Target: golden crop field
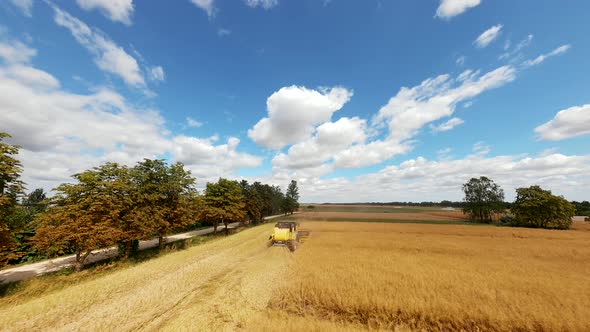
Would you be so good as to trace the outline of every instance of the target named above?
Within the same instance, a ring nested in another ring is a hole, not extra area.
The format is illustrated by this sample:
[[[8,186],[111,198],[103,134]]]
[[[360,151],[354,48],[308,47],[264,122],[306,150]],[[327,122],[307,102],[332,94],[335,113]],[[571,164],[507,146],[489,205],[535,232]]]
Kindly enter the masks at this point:
[[[560,231],[484,226],[365,223],[307,222],[302,226],[312,231],[312,237],[295,253],[294,261],[288,274],[289,283],[277,291],[271,301],[268,312],[256,321],[253,329],[273,330],[277,328],[292,330],[335,330],[365,328],[390,330],[461,331],[590,331],[590,233],[585,225],[577,225],[578,230]]]
[[[41,278],[23,283],[23,289],[0,299],[0,330],[15,331],[47,330],[56,331],[134,331],[236,331],[347,331],[360,330],[437,331],[590,331],[590,223],[577,222],[571,231],[556,231],[502,227],[437,224],[416,224],[373,222],[302,221],[302,227],[311,231],[311,235],[293,254],[283,247],[268,247],[268,235],[272,232],[273,222],[122,269],[100,273],[90,270],[78,274]],[[301,219],[307,215],[294,215]]]

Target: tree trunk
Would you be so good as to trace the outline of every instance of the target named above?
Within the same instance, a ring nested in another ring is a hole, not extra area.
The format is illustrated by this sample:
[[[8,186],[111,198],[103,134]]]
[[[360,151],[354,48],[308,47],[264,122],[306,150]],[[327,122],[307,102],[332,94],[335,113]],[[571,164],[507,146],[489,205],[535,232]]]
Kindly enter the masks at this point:
[[[213,228],[214,226],[214,232],[212,233],[216,234],[217,232],[218,222],[214,222]]]
[[[163,249],[164,249],[165,244],[165,240],[163,236],[160,235],[158,238],[158,246],[160,250]]]
[[[91,252],[90,250],[82,254],[83,253],[79,250],[76,250],[76,261],[74,265],[75,269],[76,272],[80,272],[84,266],[86,259],[90,254]]]
[[[228,228],[228,224],[227,220],[222,219],[223,224],[224,222],[225,230],[225,235],[227,236],[229,231]]]
[[[126,241],[125,244],[125,251],[123,256],[125,259],[129,258],[132,246],[132,241]]]

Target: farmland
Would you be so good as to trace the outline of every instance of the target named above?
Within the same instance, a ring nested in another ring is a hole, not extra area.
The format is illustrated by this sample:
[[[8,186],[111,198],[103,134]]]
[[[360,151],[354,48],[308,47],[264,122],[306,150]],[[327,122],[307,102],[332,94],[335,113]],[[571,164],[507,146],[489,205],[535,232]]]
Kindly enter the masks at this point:
[[[180,252],[173,253],[126,268],[76,281],[78,274],[67,276],[71,282],[63,287],[48,287],[57,280],[53,276],[25,282],[21,290],[5,296],[0,303],[0,324],[16,331],[36,329],[67,330],[177,330],[188,329],[273,331],[278,329],[328,331],[379,329],[446,331],[450,330],[511,331],[586,331],[590,329],[590,231],[588,223],[576,222],[572,230],[562,231],[487,226],[474,227],[465,223],[459,213],[432,208],[413,212],[396,209],[392,212],[366,207],[348,208],[348,211],[323,211],[319,208],[288,217],[301,221],[302,227],[311,231],[311,237],[293,253],[282,247],[268,247],[268,236],[272,231],[272,224],[257,226],[230,236],[212,240]],[[47,291],[29,295],[26,290],[45,286]],[[358,222],[336,221],[337,218],[353,220]]]

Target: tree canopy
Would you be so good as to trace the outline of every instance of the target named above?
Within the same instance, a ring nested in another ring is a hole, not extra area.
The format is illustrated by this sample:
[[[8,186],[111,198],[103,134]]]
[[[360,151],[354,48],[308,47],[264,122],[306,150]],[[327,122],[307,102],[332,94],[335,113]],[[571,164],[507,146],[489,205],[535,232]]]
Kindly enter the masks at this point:
[[[469,214],[473,220],[476,220],[480,222],[491,222],[493,218],[494,214],[501,213],[504,209],[504,191],[492,180],[484,176],[477,178],[473,178],[463,185],[463,190],[465,194],[463,212]]]
[[[545,190],[540,187],[535,185],[527,188],[520,188],[516,189],[517,195],[516,199],[512,207],[512,211],[516,218],[519,225],[529,227],[561,229],[569,229],[572,224],[572,218],[575,213],[575,206],[570,203],[562,197],[553,195],[550,190]]]
[[[291,214],[299,208],[299,201],[298,203],[299,197],[297,183],[295,180],[291,180],[286,192],[285,197],[283,204],[283,209],[286,214],[289,213]]]
[[[6,138],[11,138],[9,134],[0,131],[0,261],[1,263],[14,246],[14,242],[12,238],[12,234],[8,220],[9,216],[13,213],[16,206],[18,197],[24,192],[24,183],[20,179],[22,171],[22,166],[20,162],[15,156],[18,155],[20,147],[16,145],[9,144],[3,141]]]
[[[201,212],[202,218],[212,222],[216,233],[219,222],[224,223],[227,235],[228,229],[227,227],[229,222],[236,222],[243,221],[245,216],[245,209],[244,197],[242,193],[242,189],[237,181],[233,181],[221,178],[215,183],[207,183],[205,193],[202,202],[203,204]]]

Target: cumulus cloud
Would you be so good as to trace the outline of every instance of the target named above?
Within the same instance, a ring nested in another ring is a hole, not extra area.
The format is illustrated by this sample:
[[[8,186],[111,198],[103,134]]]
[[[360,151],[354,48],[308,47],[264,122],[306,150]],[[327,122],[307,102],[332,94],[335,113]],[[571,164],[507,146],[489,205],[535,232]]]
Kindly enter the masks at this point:
[[[55,14],[54,21],[60,26],[67,28],[72,34],[78,43],[84,47],[93,54],[95,64],[102,70],[120,77],[124,82],[130,86],[141,88],[146,88],[146,83],[144,77],[141,71],[137,60],[105,35],[99,31],[90,27],[83,22],[57,7],[53,6]]]
[[[296,86],[282,88],[270,96],[267,100],[268,117],[263,118],[248,131],[248,136],[259,145],[274,149],[279,149],[306,139],[312,135],[316,126],[330,120],[333,113],[341,109],[350,99],[353,93],[345,88],[337,87],[328,89],[314,90]]]
[[[136,107],[128,102],[124,97],[112,90],[98,87],[88,94],[78,94],[62,89],[58,79],[49,73],[25,63],[5,63],[0,65],[0,130],[12,134],[10,142],[22,146],[19,156],[24,166],[23,177],[31,189],[39,186],[50,189],[60,183],[69,181],[71,175],[108,161],[130,165],[144,158],[160,158],[168,154],[175,160],[186,162],[189,168],[204,176],[205,170],[209,169],[209,176],[227,175],[237,168],[256,166],[261,163],[261,158],[236,151],[240,140],[231,137],[225,144],[215,145],[215,138],[203,139],[187,136],[172,137],[163,118],[157,110]],[[15,49],[3,52],[10,55],[16,53],[20,45],[14,44]],[[4,43],[5,48],[10,47],[11,43]]]
[[[9,2],[19,9],[25,16],[32,17],[32,14],[33,0],[9,0]]]
[[[566,53],[571,47],[571,45],[567,44],[568,45],[563,45],[559,47],[548,53],[540,55],[534,59],[523,62],[523,67],[530,67],[538,65],[545,61],[548,58]]]
[[[441,18],[445,19],[449,19],[455,16],[459,15],[472,8],[478,6],[481,2],[481,0],[441,0],[435,16]]]
[[[278,5],[278,0],[245,0],[246,4],[251,7],[253,8],[257,7],[261,7],[267,10],[272,8]]]
[[[120,22],[130,26],[132,22],[131,19],[134,9],[133,0],[76,0],[77,4],[83,9],[87,11],[97,9],[101,11],[103,15],[113,21]]]
[[[183,162],[192,172],[196,176],[202,178],[216,178],[220,176],[226,176],[236,169],[248,167],[258,167],[262,162],[262,158],[244,153],[240,153],[236,151],[238,145],[240,141],[238,138],[230,137],[225,144],[214,145],[215,138],[203,138],[190,137],[181,135],[174,138],[172,150],[176,160]]]
[[[585,199],[586,192],[581,188],[587,188],[590,183],[590,155],[576,155],[568,156],[556,153],[541,156],[511,155],[490,157],[484,154],[475,153],[459,159],[444,158],[437,160],[429,160],[423,157],[407,160],[395,165],[388,166],[376,172],[362,175],[352,179],[341,178],[323,179],[316,178],[306,180],[301,187],[302,200],[309,202],[354,202],[389,201],[462,200],[461,185],[473,177],[488,176],[501,185],[505,191],[508,200],[513,199],[516,188],[537,184],[569,199]],[[449,153],[446,148],[442,153]]]
[[[445,122],[435,126],[436,125],[430,125],[430,128],[434,133],[448,131],[459,125],[465,123],[462,119],[455,117]]]
[[[590,104],[573,107],[558,112],[552,120],[535,128],[535,131],[541,140],[553,141],[557,141],[583,135],[590,134]]]
[[[425,80],[419,85],[412,88],[403,87],[373,118],[370,127],[366,119],[345,117],[333,122],[329,120],[333,111],[341,108],[345,104],[341,102],[331,108],[321,107],[317,110],[312,111],[318,102],[309,103],[310,95],[323,100],[327,97],[314,91],[296,87],[285,88],[288,94],[273,95],[269,100],[269,117],[263,119],[252,129],[257,135],[250,131],[250,136],[256,143],[274,144],[275,148],[291,145],[285,153],[280,153],[272,159],[273,174],[280,174],[284,177],[290,176],[320,176],[337,169],[356,168],[378,164],[391,158],[396,155],[407,153],[412,149],[415,137],[424,126],[441,119],[452,116],[458,104],[473,98],[486,91],[507,84],[516,78],[516,70],[509,66],[504,66],[482,75],[478,71],[466,70],[454,79],[449,75],[443,75]],[[463,122],[460,118],[453,118],[442,124],[430,127],[435,131],[450,130]],[[283,105],[298,105],[294,108],[279,107],[284,111],[282,120],[277,119],[275,105],[271,103],[279,95]],[[341,101],[346,101],[351,97],[342,92]],[[308,110],[314,117],[302,114],[300,110]],[[380,133],[379,129],[385,129],[386,133]],[[297,124],[291,128],[291,123]]]
[[[474,42],[475,45],[479,48],[484,48],[486,47],[495,40],[497,39],[497,38],[500,34],[503,27],[503,25],[499,24],[500,25],[493,26],[487,30],[485,31],[480,35],[478,37]]]
[[[215,9],[214,4],[214,0],[190,0],[194,5],[201,9],[205,11],[210,18],[214,15]]]

